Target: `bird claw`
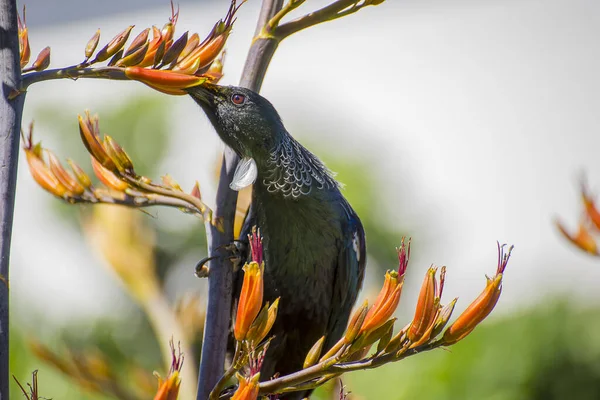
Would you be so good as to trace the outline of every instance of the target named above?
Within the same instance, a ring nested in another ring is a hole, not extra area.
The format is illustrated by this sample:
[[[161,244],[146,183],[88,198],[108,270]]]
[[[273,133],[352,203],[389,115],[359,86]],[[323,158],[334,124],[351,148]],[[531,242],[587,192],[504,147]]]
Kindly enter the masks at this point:
[[[243,243],[239,241],[234,241],[227,245],[219,246],[216,250],[219,254],[223,251],[229,254],[225,255],[222,254],[206,257],[198,261],[195,267],[195,275],[199,278],[205,278],[209,277],[210,268],[206,264],[211,261],[217,259],[228,260],[232,262],[234,272],[238,271],[242,262],[241,251]]]

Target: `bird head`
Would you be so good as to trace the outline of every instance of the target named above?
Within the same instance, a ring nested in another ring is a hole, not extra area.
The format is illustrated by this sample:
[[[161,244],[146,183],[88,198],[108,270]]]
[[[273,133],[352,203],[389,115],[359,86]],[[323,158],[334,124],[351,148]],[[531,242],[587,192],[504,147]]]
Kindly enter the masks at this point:
[[[277,112],[270,102],[258,94],[246,88],[208,84],[199,85],[186,89],[192,98],[200,105],[207,115],[223,142],[233,149],[242,158],[254,158],[258,164],[267,159],[271,151],[285,130]]]

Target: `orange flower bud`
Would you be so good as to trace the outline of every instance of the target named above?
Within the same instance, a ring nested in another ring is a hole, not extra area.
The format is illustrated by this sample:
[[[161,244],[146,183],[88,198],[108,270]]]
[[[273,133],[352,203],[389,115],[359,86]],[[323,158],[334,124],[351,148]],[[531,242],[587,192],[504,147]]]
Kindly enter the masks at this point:
[[[30,68],[29,67],[30,70],[41,71],[45,70],[50,64],[50,55],[51,51],[50,47],[45,47],[38,55],[36,59]]]
[[[496,275],[492,278],[487,278],[487,282],[486,287],[476,300],[470,304],[467,308],[445,332],[442,339],[446,345],[450,345],[459,341],[471,333],[476,326],[487,317],[496,305],[502,290],[502,281],[503,273],[511,254],[513,247],[510,247],[507,254],[504,254],[504,246],[498,245],[498,266]]]
[[[101,32],[99,28],[96,32],[88,42],[85,48],[85,57],[86,61],[91,57],[96,49],[99,42]]]
[[[128,184],[118,179],[116,175],[104,167],[93,157],[91,157],[91,162],[93,170],[96,175],[100,181],[110,188],[117,191],[122,192],[128,188]]]
[[[243,266],[244,275],[241,292],[239,299],[234,330],[234,335],[236,340],[240,341],[244,340],[252,323],[257,316],[261,308],[263,299],[263,274],[264,264],[259,264],[253,261]]]
[[[21,68],[26,66],[30,59],[31,53],[30,46],[28,38],[28,29],[26,26],[26,9],[24,5],[23,10],[23,21],[18,14],[18,34],[20,54],[20,64]]]
[[[196,70],[206,67],[217,57],[224,47],[229,34],[230,30],[227,30],[207,43],[203,45],[201,44],[194,49],[190,54],[176,65],[173,69],[173,71],[187,70],[189,67],[197,62],[198,66]],[[194,74],[197,71],[193,71]]]
[[[399,281],[399,274],[395,271],[387,271],[385,277],[384,285],[373,305],[368,312],[360,332],[366,332],[374,330],[384,324],[393,314],[399,302],[403,284],[403,280]]]
[[[104,139],[104,147],[107,153],[114,163],[119,171],[124,172],[130,175],[134,175],[133,165],[132,161],[122,147],[110,136],[106,135]]]
[[[127,67],[125,70],[125,75],[130,79],[139,81],[158,91],[170,91],[170,94],[188,94],[183,89],[198,85],[205,82],[206,78],[183,74],[165,70],[157,70],[147,69],[137,66],[132,67]]]
[[[39,157],[31,150],[25,148],[26,159],[28,163],[31,175],[38,184],[45,190],[58,197],[62,197],[68,194],[67,190],[54,175],[51,170],[40,157]]]
[[[83,142],[88,152],[106,168],[111,171],[116,171],[117,169],[114,163],[107,153],[99,137],[99,128],[97,115],[91,118],[87,110],[85,119],[79,115],[78,116],[80,135]]]
[[[239,385],[231,400],[255,400],[258,398],[259,390],[259,383],[260,373],[256,373],[253,377],[249,378],[244,377],[238,374],[236,375],[239,381]]]
[[[569,233],[559,221],[555,221],[558,228],[563,235],[565,237],[574,244],[581,249],[593,255],[600,255],[597,244],[593,236],[589,232],[582,221],[579,225],[578,232],[574,235]]]
[[[344,338],[344,343],[351,344],[356,338],[360,332],[366,317],[369,309],[368,305],[368,301],[365,301],[361,307],[355,311],[349,322]]]
[[[130,54],[120,59],[115,64],[120,67],[125,67],[134,66],[140,63],[144,59],[149,47],[148,42]]]
[[[254,321],[250,327],[246,336],[246,340],[252,342],[253,346],[260,344],[270,331],[275,321],[278,311],[279,299],[278,297],[270,307],[267,301],[267,303]]]
[[[407,334],[408,339],[412,342],[417,342],[424,335],[427,330],[434,322],[439,306],[439,297],[436,305],[437,283],[436,278],[437,268],[430,267],[427,272],[421,288],[413,320]]]
[[[182,51],[178,56],[177,59],[177,63],[181,62],[184,59],[198,46],[199,42],[199,37],[197,33],[195,33],[191,35],[187,41],[186,45]]]
[[[169,47],[165,53],[162,59],[162,63],[165,65],[169,64],[175,60],[182,52],[186,46],[188,39],[188,32],[185,32],[182,36]]]
[[[322,336],[311,348],[307,354],[303,366],[304,369],[308,368],[316,364],[321,354],[324,342],[326,337]]]
[[[64,168],[56,156],[52,152],[47,150],[48,157],[50,169],[54,175],[65,188],[71,193],[76,195],[80,195],[84,192],[85,188],[67,171]]]
[[[137,35],[128,48],[125,52],[124,54],[126,57],[136,52],[141,48],[148,44],[147,41],[149,33],[150,28],[145,28],[141,33]]]
[[[104,61],[111,57],[121,50],[125,44],[134,26],[131,25],[120,33],[115,36],[108,44],[99,51],[92,63]]]
[[[73,171],[74,174],[79,183],[86,189],[90,188],[91,186],[91,181],[88,175],[84,172],[82,168],[76,164],[73,160],[67,158],[67,162]]]

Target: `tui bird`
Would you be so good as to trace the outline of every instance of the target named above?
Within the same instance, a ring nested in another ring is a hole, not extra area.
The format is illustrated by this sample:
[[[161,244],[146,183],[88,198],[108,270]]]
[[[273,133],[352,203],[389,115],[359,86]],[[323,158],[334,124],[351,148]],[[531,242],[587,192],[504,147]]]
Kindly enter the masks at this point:
[[[284,375],[300,370],[308,351],[319,338],[326,334],[324,349],[328,349],[339,340],[346,328],[350,313],[362,284],[366,259],[365,236],[360,219],[340,192],[340,185],[321,161],[293,138],[286,130],[276,110],[267,99],[248,89],[204,84],[186,90],[205,112],[223,142],[234,150],[241,158],[230,186],[235,191],[254,183],[251,207],[246,217],[241,237],[246,238],[253,226],[258,226],[262,232],[265,264],[264,279],[264,299],[271,302],[281,296],[277,319],[270,333],[275,336],[271,343],[261,370],[261,379],[269,379],[276,373]],[[243,275],[240,270],[235,276],[234,303],[238,296]],[[309,392],[287,394],[280,399],[299,399],[307,396]]]

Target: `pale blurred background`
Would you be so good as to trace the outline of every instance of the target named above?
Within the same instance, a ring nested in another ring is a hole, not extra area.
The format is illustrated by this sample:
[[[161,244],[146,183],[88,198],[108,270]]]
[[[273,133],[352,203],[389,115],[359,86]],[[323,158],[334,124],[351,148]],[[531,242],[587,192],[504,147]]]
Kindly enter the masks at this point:
[[[579,216],[578,181],[584,172],[593,189],[600,187],[600,77],[600,3],[593,0],[418,0],[390,0],[354,15],[298,33],[281,44],[268,71],[261,93],[277,107],[289,131],[338,172],[352,202],[366,214],[368,248],[375,248],[364,293],[372,297],[381,281],[381,270],[394,267],[395,247],[404,233],[413,237],[414,251],[399,314],[409,321],[422,275],[431,263],[448,266],[446,299],[459,296],[459,312],[480,292],[496,265],[496,240],[516,246],[504,280],[504,292],[488,326],[448,353],[429,355],[371,372],[352,374],[344,380],[359,399],[459,398],[464,399],[599,398],[597,383],[600,378],[600,342],[592,336],[592,326],[600,323],[600,261],[582,253],[559,236],[553,222],[558,215],[573,229]],[[27,97],[24,124],[35,118],[35,135],[62,157],[73,156],[85,164],[75,119],[85,108],[99,113],[102,130],[135,149],[134,162],[148,166],[142,171],[156,178],[167,171],[188,189],[199,179],[207,203],[214,199],[214,171],[222,146],[200,109],[188,97],[167,97],[135,83],[84,80],[45,82],[32,86]],[[83,237],[74,217],[80,212],[73,206],[64,206],[35,185],[21,159],[12,251],[11,284],[14,327],[43,341],[71,327],[91,332],[97,319],[131,323],[135,308]],[[27,1],[27,19],[33,55],[49,44],[54,68],[80,62],[85,44],[98,27],[103,31],[103,43],[128,25],[161,27],[171,13],[168,1],[60,1]],[[146,219],[159,227],[158,244],[171,262],[162,279],[171,300],[186,291],[204,291],[206,283],[193,277],[193,265],[206,251],[200,222],[169,210],[152,210]],[[249,0],[241,9],[227,46],[224,85],[237,83],[254,30],[260,1]],[[182,1],[177,32],[192,31],[204,36],[228,8],[224,1]],[[564,380],[564,370],[579,371],[589,366],[574,385],[584,389],[579,395],[569,391],[538,391],[535,379]],[[47,383],[44,396],[56,398],[87,398],[85,394]],[[19,373],[38,366],[42,381],[46,365],[34,359],[20,366]],[[326,5],[326,1],[308,0],[295,15]],[[563,343],[568,362],[556,355],[558,342]]]

